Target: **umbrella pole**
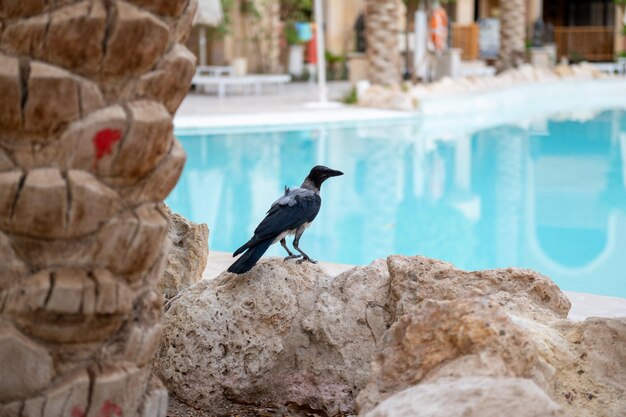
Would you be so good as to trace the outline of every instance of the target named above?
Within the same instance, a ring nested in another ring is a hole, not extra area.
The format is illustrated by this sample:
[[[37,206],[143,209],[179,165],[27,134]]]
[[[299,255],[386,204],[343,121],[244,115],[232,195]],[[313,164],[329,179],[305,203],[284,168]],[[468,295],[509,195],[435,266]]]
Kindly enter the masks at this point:
[[[317,62],[317,71],[319,91],[319,99],[320,103],[326,103],[328,100],[327,94],[326,75],[325,47],[323,26],[324,24],[322,0],[315,0],[315,14],[316,30]]]
[[[207,61],[206,52],[206,27],[204,26],[200,26],[199,29],[199,66],[206,66]]]

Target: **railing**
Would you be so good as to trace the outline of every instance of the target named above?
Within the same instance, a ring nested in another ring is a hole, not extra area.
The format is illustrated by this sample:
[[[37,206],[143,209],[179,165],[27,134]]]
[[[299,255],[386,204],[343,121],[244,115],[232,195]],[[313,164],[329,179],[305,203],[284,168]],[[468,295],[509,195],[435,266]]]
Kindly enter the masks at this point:
[[[461,58],[464,60],[477,60],[479,57],[478,35],[479,29],[477,24],[474,23],[467,25],[452,24],[452,47],[462,49],[462,54]]]
[[[566,57],[571,60],[576,61],[586,60],[589,61],[612,61],[614,58],[614,42],[615,32],[613,27],[600,27],[590,26],[588,27],[555,27],[555,41],[559,58]]]

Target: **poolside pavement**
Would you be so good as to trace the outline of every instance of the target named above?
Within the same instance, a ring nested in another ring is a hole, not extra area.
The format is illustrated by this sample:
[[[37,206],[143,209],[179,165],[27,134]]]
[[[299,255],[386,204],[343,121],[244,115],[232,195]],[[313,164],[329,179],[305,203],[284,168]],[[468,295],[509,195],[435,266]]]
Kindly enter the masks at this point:
[[[582,321],[590,317],[605,317],[609,318],[620,317],[626,317],[626,299],[622,298],[567,291],[563,291],[571,302],[572,306],[568,316],[569,319],[576,321]],[[203,274],[203,279],[212,279],[224,272],[233,261],[232,254],[227,252],[211,251],[210,250],[206,268]],[[335,276],[355,266],[353,265],[339,264],[324,262],[320,262],[319,265],[328,275]]]
[[[315,83],[303,82],[293,82],[284,86],[284,90],[271,91],[271,87],[261,95],[234,93],[220,100],[213,92],[204,93],[191,91],[185,98],[177,111],[176,116],[210,116],[240,114],[267,113],[272,112],[289,112],[307,109],[307,104],[317,101],[319,96],[319,91]],[[340,101],[351,89],[350,83],[345,81],[328,82],[328,96],[330,101]]]
[[[405,119],[415,116],[410,112],[343,105],[342,100],[351,88],[348,82],[329,82],[329,102],[322,105],[319,101],[319,92],[315,84],[299,82],[286,85],[285,91],[261,95],[244,95],[228,96],[221,99],[210,93],[190,92],[182,103],[174,119],[174,124],[177,129],[212,128],[244,128],[248,126],[260,127],[302,124],[330,123],[356,121],[373,121]]]

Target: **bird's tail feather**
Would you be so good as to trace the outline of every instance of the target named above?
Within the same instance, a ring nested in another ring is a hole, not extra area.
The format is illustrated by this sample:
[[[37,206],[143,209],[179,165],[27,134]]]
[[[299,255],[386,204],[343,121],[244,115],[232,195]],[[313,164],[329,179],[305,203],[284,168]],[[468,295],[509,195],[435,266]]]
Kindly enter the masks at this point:
[[[242,274],[250,270],[267,250],[273,242],[272,238],[260,242],[254,246],[249,248],[246,252],[229,267],[227,271],[237,274]]]
[[[235,257],[246,250],[249,246],[248,246],[250,242],[247,242],[247,243],[243,245],[239,248],[233,253],[233,257]]]

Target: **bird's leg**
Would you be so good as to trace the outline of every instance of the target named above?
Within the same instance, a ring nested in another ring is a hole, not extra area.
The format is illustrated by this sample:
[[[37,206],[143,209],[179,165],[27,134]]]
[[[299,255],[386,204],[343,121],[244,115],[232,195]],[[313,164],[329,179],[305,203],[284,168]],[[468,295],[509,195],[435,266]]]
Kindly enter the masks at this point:
[[[288,256],[284,258],[284,262],[285,261],[292,259],[301,257],[301,255],[296,255],[290,251],[288,247],[287,248],[286,239],[284,238],[280,240],[280,242],[283,248],[287,251],[288,255]]]
[[[297,263],[299,264],[305,261],[307,261],[315,264],[318,262],[311,258],[304,252],[298,247],[300,237],[302,234],[303,230],[299,234],[297,230],[296,235],[296,236],[293,242],[293,247],[302,255],[302,259],[298,260]]]

